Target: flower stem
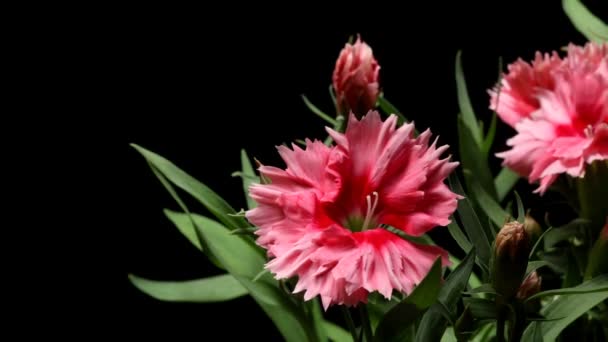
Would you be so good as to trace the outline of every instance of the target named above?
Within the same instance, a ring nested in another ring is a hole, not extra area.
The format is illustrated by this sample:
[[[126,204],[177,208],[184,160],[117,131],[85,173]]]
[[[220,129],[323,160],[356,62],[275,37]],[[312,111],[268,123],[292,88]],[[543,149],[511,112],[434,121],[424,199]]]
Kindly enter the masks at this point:
[[[358,341],[356,327],[349,310],[347,307],[342,305],[343,306],[340,306],[341,310],[349,330],[352,336],[353,340],[353,342],[357,342]]]
[[[505,342],[504,335],[505,318],[503,313],[499,312],[497,319],[496,335],[497,337],[496,341],[499,342]]]
[[[361,320],[362,330],[362,334],[365,334],[365,341],[370,342],[372,342],[373,336],[373,335],[369,318],[369,315],[366,304],[360,304],[359,307],[359,311]]]

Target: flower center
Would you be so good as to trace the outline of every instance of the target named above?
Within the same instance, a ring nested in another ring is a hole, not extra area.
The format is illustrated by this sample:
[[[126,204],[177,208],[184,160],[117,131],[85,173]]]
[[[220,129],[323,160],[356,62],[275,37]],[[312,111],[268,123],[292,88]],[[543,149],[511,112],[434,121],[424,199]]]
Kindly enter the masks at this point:
[[[365,215],[363,217],[359,214],[348,216],[344,225],[351,230],[357,232],[366,230],[376,225],[374,218],[375,210],[377,209],[379,196],[375,190],[372,194],[366,196],[366,207],[367,207]]]
[[[589,138],[593,137],[593,134],[594,130],[592,125],[590,124],[585,128],[584,133],[587,138]]]

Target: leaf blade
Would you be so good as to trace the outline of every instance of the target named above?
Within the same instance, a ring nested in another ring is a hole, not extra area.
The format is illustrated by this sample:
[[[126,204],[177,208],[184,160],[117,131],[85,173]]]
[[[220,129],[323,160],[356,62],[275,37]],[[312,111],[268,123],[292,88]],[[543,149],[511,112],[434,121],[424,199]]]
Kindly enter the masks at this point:
[[[305,95],[301,95],[301,97],[308,109],[319,117],[324,120],[331,125],[334,126],[336,125],[336,120],[332,118],[328,115],[322,111],[311,102],[309,100]]]
[[[516,184],[520,178],[518,174],[507,168],[503,167],[499,173],[494,179],[494,184],[497,192],[498,200],[501,202]]]
[[[206,252],[219,260],[226,270],[240,282],[243,287],[247,288],[252,297],[275,324],[283,336],[288,341],[309,341],[314,333],[314,329],[309,321],[302,312],[279,287],[278,282],[268,273],[261,275],[254,283],[251,279],[259,275],[266,261],[264,256],[257,251],[255,246],[251,245],[236,235],[231,235],[230,231],[217,222],[203,216],[192,214],[193,221],[197,224],[189,229],[198,229],[198,233],[207,241],[209,248]],[[192,223],[186,214],[165,210],[166,217],[177,226],[184,225],[192,227]]]
[[[409,296],[399,303],[391,308],[382,318],[378,325],[374,338],[375,341],[402,341],[408,337],[414,329],[413,325],[420,314],[434,302],[440,290],[441,274],[441,260],[439,257],[434,263],[426,277],[421,282],[412,292]]]
[[[249,194],[249,188],[256,178],[258,178],[255,173],[250,160],[245,149],[241,149],[241,164],[243,177],[242,178],[243,188],[244,194],[246,198],[248,208],[251,209],[255,208],[258,204],[251,197]]]
[[[608,299],[608,290],[601,292],[594,292],[582,294],[575,296],[562,296],[557,299],[546,306],[541,310],[541,314],[549,320],[538,322],[532,322],[525,330],[523,336],[523,340],[532,340],[532,337],[535,333],[534,329],[541,328],[543,338],[547,341],[553,341],[558,337],[562,330],[566,328],[572,322],[602,301]],[[608,283],[608,275],[603,275],[602,279],[595,278],[576,287],[583,289],[603,283]]]
[[[580,0],[562,0],[562,6],[564,11],[576,29],[588,39],[595,42],[604,42],[608,41],[608,26],[590,12]]]
[[[192,177],[165,158],[142,147],[135,144],[130,144],[169,181],[195,198],[204,206],[221,222],[227,227],[231,229],[244,228],[248,226],[247,222],[241,217],[229,216],[236,212],[226,201],[205,185]]]
[[[158,300],[176,302],[184,302],[205,303],[226,301],[240,297],[248,294],[248,291],[233,277],[227,274],[194,280],[182,281],[164,281],[152,280],[130,274],[129,279],[132,284],[141,291]]]
[[[443,287],[441,289],[438,296],[438,302],[432,305],[429,309],[423,316],[418,328],[416,335],[415,340],[419,342],[426,341],[439,341],[445,332],[447,325],[447,320],[443,317],[444,307],[450,312],[454,312],[457,303],[468,282],[468,280],[472,272],[476,257],[475,254],[475,249],[472,249],[463,260],[459,266],[448,276]]]
[[[466,126],[470,130],[477,147],[480,147],[482,143],[482,136],[481,131],[478,125],[476,117],[471,104],[467,88],[461,60],[462,51],[458,51],[456,55],[455,64],[455,76],[456,80],[458,104],[463,117],[463,121]]]

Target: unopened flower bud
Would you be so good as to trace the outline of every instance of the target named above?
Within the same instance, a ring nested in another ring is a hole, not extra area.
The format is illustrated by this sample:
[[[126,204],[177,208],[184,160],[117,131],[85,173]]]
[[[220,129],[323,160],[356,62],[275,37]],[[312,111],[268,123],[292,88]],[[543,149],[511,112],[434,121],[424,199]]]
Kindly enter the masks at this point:
[[[538,276],[537,272],[533,270],[526,278],[520,286],[516,296],[519,300],[524,300],[540,291],[541,287],[542,278]]]
[[[374,108],[379,94],[379,85],[378,80],[380,66],[374,57],[371,48],[358,37],[354,44],[346,44],[338,57],[333,74],[333,87],[335,91],[338,109],[339,113],[346,114],[351,111],[359,118],[364,115],[370,110]]]
[[[530,253],[530,241],[523,224],[514,221],[505,224],[496,236],[491,273],[492,279],[492,284],[496,292],[506,298],[511,298],[516,294],[521,284],[526,271],[529,253]]]
[[[606,222],[601,231],[596,242],[594,244],[590,252],[587,267],[585,274],[585,279],[588,280],[600,274],[608,273],[608,217],[606,217]]]
[[[531,241],[535,241],[539,238],[542,233],[542,229],[539,223],[528,213],[527,213],[525,217],[524,224],[524,228],[529,237]]]

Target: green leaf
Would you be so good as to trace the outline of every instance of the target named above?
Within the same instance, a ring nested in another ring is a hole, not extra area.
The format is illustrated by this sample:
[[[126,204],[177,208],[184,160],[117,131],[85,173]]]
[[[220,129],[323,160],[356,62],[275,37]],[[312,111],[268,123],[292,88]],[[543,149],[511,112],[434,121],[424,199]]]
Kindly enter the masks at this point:
[[[570,19],[575,28],[589,40],[596,42],[604,42],[608,41],[608,26],[590,12],[583,4],[580,0],[563,0],[562,5],[565,12]]]
[[[526,301],[529,301],[536,298],[540,298],[548,296],[559,295],[581,294],[597,292],[608,292],[608,274],[604,274],[596,277],[591,280],[584,283],[578,286],[574,287],[558,289],[550,290],[545,291],[537,293],[527,298]],[[587,285],[583,287],[586,283]]]
[[[447,227],[450,234],[454,239],[462,250],[467,253],[471,250],[472,246],[468,239],[465,235],[462,230],[453,217],[451,217],[450,222]]]
[[[476,288],[482,285],[482,283],[478,277],[474,272],[472,272],[469,279],[469,288]],[[450,271],[451,271],[455,270],[460,264],[461,262],[462,261],[450,254],[449,255],[449,259],[452,264],[449,267]]]
[[[325,321],[323,317],[323,311],[322,311],[319,298],[315,298],[305,303],[308,309],[315,331],[318,341],[327,341],[328,338],[326,329],[325,328]]]
[[[205,185],[192,177],[180,169],[168,160],[135,144],[131,144],[145,159],[169,181],[195,198],[202,204],[221,222],[230,229],[243,228],[250,226],[242,217],[228,216],[236,212],[227,202]]]
[[[505,167],[504,166],[494,180],[494,184],[496,189],[499,201],[502,201],[515,185],[520,178],[520,176],[511,170]]]
[[[570,288],[576,286],[582,282],[582,273],[580,269],[578,264],[577,259],[573,252],[573,249],[572,249],[562,254],[567,258],[566,271],[562,281],[561,288]]]
[[[536,342],[542,342],[543,340],[542,331],[538,325],[535,325],[534,331],[533,334],[533,341]]]
[[[455,311],[454,309],[461,295],[465,288],[472,271],[474,263],[476,250],[472,249],[462,261],[460,265],[448,276],[443,287],[441,289],[438,296],[438,300],[443,303],[451,311]]]
[[[182,281],[166,281],[150,280],[130,274],[129,279],[133,285],[146,294],[158,300],[176,302],[196,302],[200,303],[217,302],[225,301],[247,295],[247,290],[233,277],[227,274],[194,280]]]
[[[484,212],[490,219],[493,223],[500,227],[502,227],[506,221],[508,221],[511,215],[504,211],[500,205],[476,182],[472,180],[471,185],[471,190],[473,194],[476,199],[476,201]]]
[[[479,146],[474,142],[471,131],[465,124],[462,115],[458,117],[458,126],[459,148],[463,171],[469,172],[469,177],[466,178],[468,185],[473,180],[479,183],[486,192],[494,199],[498,198],[494,185],[494,181],[488,164],[487,159],[480,157],[482,153]],[[470,190],[470,185],[468,189]]]
[[[464,73],[462,67],[461,57],[462,51],[457,51],[455,63],[457,94],[459,107],[462,114],[462,118],[463,122],[470,132],[473,140],[478,148],[478,150],[482,143],[482,133],[478,125],[477,120],[470,101],[466,84]]]
[[[334,126],[336,125],[336,120],[326,114],[309,101],[307,97],[305,95],[301,95],[302,98],[305,104],[308,108],[308,109],[319,117],[324,120],[331,125]]]
[[[590,222],[588,219],[581,218],[577,218],[562,226],[554,228],[545,232],[544,240],[544,249],[550,249],[558,243],[565,240],[576,237],[580,236],[582,232],[586,229]]]
[[[397,115],[399,119],[397,123],[401,124],[409,121],[400,111],[381,94],[378,98],[378,105],[383,112],[387,115],[393,114]]]
[[[553,230],[553,227],[549,227],[546,231],[543,232],[534,245],[531,250],[529,255],[529,259],[531,259],[535,254],[538,247],[543,240],[545,236]]]
[[[426,276],[415,288],[409,296],[403,300],[416,305],[418,308],[423,309],[427,308],[433,304],[437,298],[438,295],[441,288],[442,274],[441,258],[437,258]]]
[[[544,266],[548,266],[551,264],[545,261],[541,260],[539,261],[529,261],[527,267],[526,271],[526,275]]]
[[[482,342],[491,341],[490,336],[491,336],[495,335],[496,331],[496,325],[493,323],[488,323],[484,325],[483,325],[477,332],[472,340],[474,342]]]
[[[171,184],[161,172],[148,161],[147,163],[157,178],[184,212],[185,212],[191,223],[190,229],[178,229],[195,247],[207,254],[209,260],[220,269],[224,269],[223,265],[210,253],[208,253],[208,247],[205,240],[198,237],[194,228],[196,224],[193,217],[188,208],[179,196]]]
[[[387,312],[378,325],[374,339],[376,341],[402,341],[412,334],[414,327],[413,325],[420,316],[424,310],[434,303],[441,287],[441,279],[442,273],[441,264],[441,260],[439,257],[434,263],[426,277],[421,282],[412,292],[411,294],[402,301]]]
[[[259,277],[257,281],[252,281],[263,268],[266,260],[262,254],[258,253],[255,247],[235,235],[231,235],[229,231],[219,223],[203,216],[192,214],[200,235],[207,243],[209,248],[206,252],[214,256],[225,268],[231,274],[248,290],[254,299],[275,324],[283,336],[288,341],[304,341],[315,340],[313,327],[302,311],[279,286],[278,282],[267,273]],[[186,214],[165,210],[166,216],[181,230],[193,229],[192,223]]]
[[[336,122],[334,126],[333,127],[334,131],[343,133],[345,128],[345,124],[346,118],[342,115],[338,115],[336,118],[335,122]],[[323,143],[327,146],[331,146],[333,139],[329,134]]]
[[[460,219],[469,239],[476,249],[478,262],[480,266],[487,271],[491,252],[491,246],[490,241],[475,212],[470,202],[466,197],[460,183],[454,172],[448,178],[452,191],[465,197],[464,199],[458,201],[458,208],[457,208]]]
[[[329,87],[329,91],[330,97],[335,108],[336,106],[337,108],[337,102],[334,89],[333,86],[333,84],[330,84]]]
[[[472,249],[457,268],[448,276],[443,287],[441,289],[438,296],[438,302],[432,305],[424,315],[418,327],[415,340],[420,342],[425,341],[437,341],[441,339],[446,329],[448,321],[443,316],[443,311],[455,312],[456,306],[467,284],[475,262],[475,249]]]
[[[275,306],[280,308],[281,304],[281,298],[284,297],[284,293],[282,289],[281,289],[272,282],[266,281],[260,281],[258,278],[255,282],[247,276],[242,276],[237,275],[233,276],[251,293],[255,295],[256,300],[265,304],[271,307]]]
[[[241,160],[242,172],[243,176],[242,178],[243,188],[247,203],[249,209],[253,209],[257,206],[256,202],[253,200],[249,194],[249,188],[252,183],[257,180],[259,183],[259,179],[256,175],[253,168],[245,149],[241,149]]]
[[[555,272],[561,274],[565,274],[567,271],[569,261],[568,260],[568,253],[565,253],[561,250],[556,250],[554,251],[545,251],[542,255],[542,260],[547,262],[549,267]]]
[[[471,297],[462,298],[465,306],[468,306],[471,313],[476,319],[496,319],[496,310],[497,312],[496,302],[493,300],[482,298]]]
[[[495,137],[496,131],[497,121],[497,117],[496,113],[493,113],[490,126],[487,134],[482,144],[481,149],[486,159],[486,161],[489,156],[489,154]]]
[[[446,331],[445,332],[442,337],[440,342],[457,342],[457,340],[456,338],[452,327],[447,327]]]
[[[515,191],[514,194],[516,199],[518,211],[517,221],[523,224],[525,220],[525,212],[524,208],[523,203],[517,191]]]
[[[324,327],[328,337],[331,341],[338,342],[353,342],[351,335],[345,330],[341,327],[328,321],[324,321]]]
[[[535,333],[534,329],[540,328],[543,337],[545,341],[554,341],[565,328],[579,317],[584,314],[597,305],[608,298],[608,290],[604,291],[584,293],[576,295],[565,295],[558,298],[546,306],[541,310],[541,314],[548,319],[562,318],[557,320],[530,323],[524,332],[522,340],[530,341]],[[608,285],[608,276],[607,274],[595,278],[576,287],[579,290],[586,290]]]
[[[496,292],[494,288],[488,283],[487,283],[468,291],[464,293],[468,294],[472,294],[485,293],[496,294]]]

